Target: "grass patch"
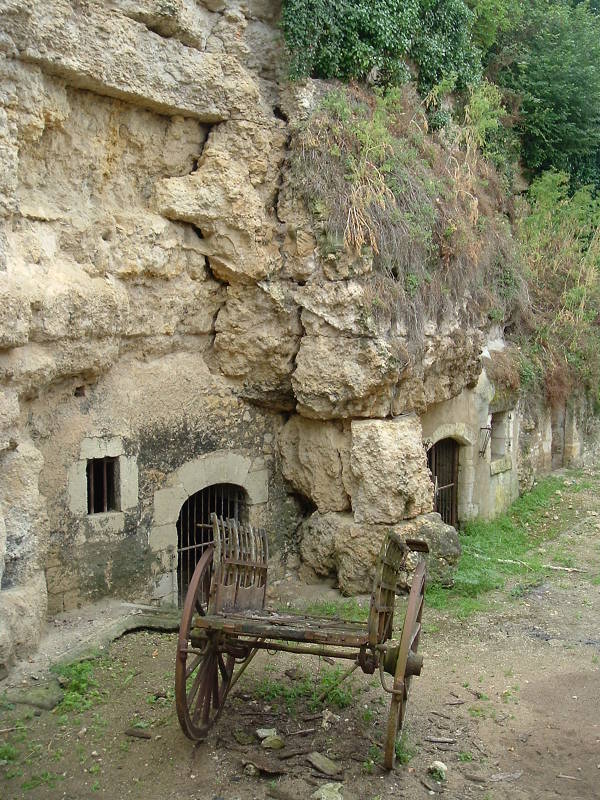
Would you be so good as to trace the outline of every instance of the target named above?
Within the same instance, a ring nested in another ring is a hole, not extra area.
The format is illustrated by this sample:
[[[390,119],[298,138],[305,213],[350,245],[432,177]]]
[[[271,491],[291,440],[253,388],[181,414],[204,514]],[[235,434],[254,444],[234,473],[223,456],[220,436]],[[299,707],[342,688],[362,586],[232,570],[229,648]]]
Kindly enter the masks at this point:
[[[338,683],[344,670],[339,666],[329,670],[323,670],[316,681],[309,675],[304,675],[291,683],[266,676],[253,688],[255,693],[261,700],[270,701],[281,700],[285,705],[288,713],[294,713],[298,701],[302,699],[306,701],[311,709],[316,709],[322,705],[332,705],[340,709],[346,708],[352,703],[353,693],[351,685],[347,683]],[[324,695],[323,700],[319,699]]]
[[[364,606],[354,598],[349,598],[342,600],[337,600],[323,601],[307,604],[301,613],[309,615],[330,618],[338,618],[346,620],[358,620],[363,621],[367,619],[369,614],[369,606]]]
[[[380,749],[377,745],[372,744],[369,748],[366,760],[363,763],[362,770],[367,774],[372,774],[374,769],[375,765],[380,763],[382,759],[382,754]]]
[[[480,719],[495,718],[496,714],[495,710],[496,709],[473,705],[468,708],[468,712],[471,717],[475,719]]]
[[[22,783],[22,787],[25,791],[29,791],[44,785],[53,788],[58,781],[63,780],[63,775],[46,771],[38,775],[33,776]]]
[[[395,750],[396,758],[401,765],[407,765],[416,754],[416,750],[409,740],[407,732],[405,730],[397,740],[396,739]]]
[[[11,743],[7,743],[0,746],[0,764],[5,764],[12,761],[16,760],[18,756],[18,751]]]
[[[540,584],[545,573],[540,556],[531,551],[541,543],[553,537],[555,533],[543,525],[548,523],[544,514],[558,502],[557,489],[563,488],[563,481],[552,476],[542,480],[528,493],[517,499],[507,512],[488,522],[476,520],[468,523],[460,534],[462,553],[454,578],[454,586],[448,589],[434,583],[427,588],[427,600],[430,607],[450,610],[462,619],[486,607],[485,597],[491,591],[505,588],[508,579],[518,576],[525,576],[527,580],[519,582],[513,590],[513,596],[522,596],[529,588]]]
[[[65,696],[57,708],[58,713],[73,712],[81,712],[88,709],[101,698],[97,683],[93,675],[94,664],[89,660],[51,667],[51,671],[59,676],[65,684]]]

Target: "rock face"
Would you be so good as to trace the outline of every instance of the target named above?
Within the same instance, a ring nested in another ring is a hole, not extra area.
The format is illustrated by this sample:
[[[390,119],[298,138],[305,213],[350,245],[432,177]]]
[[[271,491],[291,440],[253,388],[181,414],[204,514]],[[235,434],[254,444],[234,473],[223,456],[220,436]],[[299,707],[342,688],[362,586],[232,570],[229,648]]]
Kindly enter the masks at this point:
[[[44,72],[64,78],[70,85],[137,104],[163,114],[179,114],[212,123],[243,113],[259,99],[255,82],[249,80],[237,60],[223,53],[217,54],[198,51],[175,40],[152,34],[146,26],[119,14],[107,13],[105,4],[91,1],[74,5],[66,0],[53,0],[51,9],[32,0],[28,2],[5,0],[3,10],[7,33],[22,60],[40,66]]]
[[[439,514],[432,513],[391,525],[378,525],[358,523],[350,513],[325,513],[315,512],[302,526],[301,554],[304,561],[316,574],[324,576],[336,575],[341,592],[347,595],[369,593],[372,588],[374,568],[383,542],[388,531],[393,531],[403,539],[412,538],[424,539],[429,545],[431,554],[426,557],[429,577],[442,582],[451,583],[453,569],[457,562],[460,552],[457,532],[454,528],[443,523]],[[410,585],[410,571],[401,576],[400,585],[407,589]],[[417,557],[412,555],[407,566],[416,567]]]
[[[295,407],[290,377],[302,332],[297,308],[284,291],[276,291],[277,285],[266,283],[249,287],[242,285],[232,285],[227,288],[226,302],[219,312],[215,324],[215,337],[214,348],[218,364],[223,374],[242,381],[245,396],[258,399],[265,398],[273,405],[288,409]]]
[[[315,81],[291,86],[284,76],[277,2],[222,0],[49,0],[0,0],[0,356],[0,670],[36,644],[47,610],[51,614],[108,594],[149,602],[172,602],[185,587],[177,523],[190,498],[214,485],[241,488],[248,503],[244,513],[273,532],[273,549],[286,548],[300,529],[304,561],[320,574],[335,572],[345,593],[366,590],[384,531],[413,525],[430,537],[443,572],[455,556],[456,536],[431,515],[432,492],[417,412],[458,394],[478,377],[481,333],[468,327],[459,310],[441,323],[427,323],[419,356],[410,350],[406,327],[373,303],[373,253],[322,252],[319,234],[298,195],[287,160],[289,139],[323,92]],[[115,492],[101,509],[94,507],[90,485],[95,460],[114,463]]]
[[[357,488],[353,496],[353,508],[356,521],[362,523],[393,523],[406,518],[411,518],[432,510],[433,487],[428,473],[426,457],[422,442],[421,426],[415,414],[388,421],[377,420],[353,421],[351,426],[352,434],[351,469]]]
[[[295,415],[290,420],[281,431],[279,438],[282,474],[299,493],[313,500],[320,512],[343,511],[350,508],[350,498],[344,480],[344,461],[347,469],[350,444],[349,432],[336,423],[321,423]]]

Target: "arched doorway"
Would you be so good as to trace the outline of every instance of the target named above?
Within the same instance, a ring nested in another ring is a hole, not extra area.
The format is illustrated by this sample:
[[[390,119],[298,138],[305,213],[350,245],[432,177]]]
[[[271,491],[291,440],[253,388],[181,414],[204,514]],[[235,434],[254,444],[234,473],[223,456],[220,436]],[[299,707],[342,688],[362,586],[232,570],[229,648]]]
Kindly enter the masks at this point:
[[[182,505],[176,525],[177,531],[177,570],[178,604],[182,608],[193,572],[206,547],[213,541],[211,514],[215,513],[220,517],[245,521],[247,504],[246,491],[241,487],[234,484],[222,483],[206,487],[190,496]]]
[[[458,481],[459,443],[454,438],[444,438],[435,443],[427,453],[428,463],[435,489],[434,502],[434,510],[440,514],[444,522],[456,527],[458,520]]]

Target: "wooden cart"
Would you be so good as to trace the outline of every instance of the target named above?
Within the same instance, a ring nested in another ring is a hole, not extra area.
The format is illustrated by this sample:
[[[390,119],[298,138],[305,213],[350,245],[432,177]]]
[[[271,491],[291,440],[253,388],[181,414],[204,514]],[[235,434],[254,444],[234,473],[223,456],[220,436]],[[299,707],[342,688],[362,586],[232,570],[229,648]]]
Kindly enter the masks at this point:
[[[425,584],[425,564],[421,559],[414,572],[399,644],[392,641],[394,605],[399,576],[411,551],[428,552],[426,543],[419,540],[403,540],[390,531],[384,540],[376,568],[368,621],[364,622],[284,614],[265,608],[267,583],[268,545],[266,532],[229,520],[219,519],[212,514],[214,540],[208,544],[197,565],[190,582],[183,609],[177,649],[175,687],[177,712],[183,732],[192,740],[203,740],[222,712],[228,693],[260,649],[347,659],[353,662],[344,678],[359,666],[367,675],[379,671],[382,688],[391,695],[383,764],[390,770],[394,766],[396,737],[402,726],[412,677],[421,673],[422,657],[417,652],[420,638]]]

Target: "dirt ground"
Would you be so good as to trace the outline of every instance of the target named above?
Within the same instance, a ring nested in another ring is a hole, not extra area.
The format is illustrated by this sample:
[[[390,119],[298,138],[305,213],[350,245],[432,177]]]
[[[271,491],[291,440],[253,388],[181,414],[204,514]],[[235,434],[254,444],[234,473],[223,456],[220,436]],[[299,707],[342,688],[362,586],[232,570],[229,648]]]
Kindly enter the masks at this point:
[[[263,654],[255,660],[228,700],[223,716],[206,742],[196,746],[182,735],[177,722],[173,699],[175,634],[148,631],[125,635],[111,644],[94,664],[81,708],[65,709],[65,703],[49,711],[9,701],[0,686],[0,799],[98,798],[160,800],[261,800],[266,797],[304,799],[332,780],[340,783],[338,796],[346,800],[374,800],[389,797],[415,800],[436,794],[451,798],[499,799],[600,798],[600,516],[596,516],[600,482],[596,473],[587,473],[585,487],[575,494],[570,475],[557,501],[563,530],[553,547],[569,554],[569,563],[585,572],[553,571],[541,586],[492,593],[486,610],[461,621],[449,612],[426,610],[422,650],[426,660],[422,676],[414,680],[404,736],[405,763],[389,774],[378,765],[389,703],[376,678],[357,672],[348,682],[350,690],[340,697],[350,703],[342,709],[331,703],[317,708],[297,688],[312,683],[320,687],[335,667],[315,658]],[[262,749],[255,731],[274,727],[285,740],[284,756],[297,749],[299,755],[281,758]],[[308,751],[317,751],[332,758],[341,768],[335,779],[324,777],[306,761]],[[37,661],[33,675],[25,669],[18,673],[22,686],[38,686],[48,680]],[[282,774],[247,775],[243,762],[265,760]],[[446,780],[438,783],[427,771],[436,759],[448,767]],[[310,587],[310,596],[333,596],[330,587]],[[138,738],[124,734],[131,728],[151,738]],[[280,590],[290,597],[289,583]]]

